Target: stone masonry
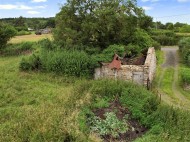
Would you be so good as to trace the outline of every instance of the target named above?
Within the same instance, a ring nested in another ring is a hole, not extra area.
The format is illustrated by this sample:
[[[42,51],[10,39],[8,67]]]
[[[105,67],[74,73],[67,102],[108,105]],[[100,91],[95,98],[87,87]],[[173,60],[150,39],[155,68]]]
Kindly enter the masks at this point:
[[[121,65],[120,69],[113,68],[112,70],[109,66],[111,64],[109,63],[102,63],[102,65],[100,68],[96,68],[95,70],[95,74],[94,75],[95,79],[106,78],[119,79],[129,81],[131,81],[135,83],[149,87],[153,80],[155,74],[156,68],[156,56],[154,47],[150,47],[148,50],[146,58],[144,65]]]

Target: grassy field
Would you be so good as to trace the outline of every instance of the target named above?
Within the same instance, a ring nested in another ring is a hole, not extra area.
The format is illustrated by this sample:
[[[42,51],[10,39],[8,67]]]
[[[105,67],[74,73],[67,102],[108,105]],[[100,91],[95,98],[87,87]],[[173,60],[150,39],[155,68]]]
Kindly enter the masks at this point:
[[[90,129],[89,116],[96,107],[101,109],[114,102],[118,99],[122,106],[133,114],[133,118],[138,120],[141,124],[145,125],[148,130],[146,134],[134,141],[139,142],[147,142],[151,141],[174,142],[180,141],[185,142],[190,139],[190,131],[189,127],[190,121],[189,113],[177,110],[167,105],[160,104],[156,95],[142,87],[121,81],[101,80],[95,81],[87,79],[72,77],[50,73],[45,73],[41,71],[29,71],[23,72],[19,70],[19,64],[22,58],[30,55],[17,55],[15,56],[10,55],[0,57],[0,142],[21,142],[25,141],[29,142],[102,142],[97,133],[93,133]],[[173,79],[173,69],[169,69],[164,72],[162,81],[165,85],[160,84],[160,89],[169,94],[171,93],[171,83]],[[161,65],[164,61],[164,55],[162,51],[157,51],[158,64]],[[158,65],[156,83],[159,83],[159,77],[163,72],[162,68]],[[115,107],[110,109],[116,112]]]
[[[52,34],[48,34],[36,35],[33,33],[30,35],[17,36],[11,39],[9,43],[18,43],[28,41],[35,42],[33,41],[38,41],[42,39],[47,38],[52,39],[52,37],[53,39]]]
[[[51,74],[47,74],[35,72],[20,72],[18,66],[19,62],[22,57],[0,57],[0,142],[31,141],[35,142],[48,141],[64,141],[66,132],[77,133],[74,135],[79,135],[84,136],[77,132],[78,126],[76,119],[79,113],[78,108],[73,108],[72,103],[75,103],[75,101],[80,101],[79,108],[85,100],[85,96],[81,102],[79,98],[75,99],[76,97],[72,91],[76,80],[72,78],[58,76]]]
[[[102,81],[94,81],[83,79],[78,79],[71,77],[66,77],[48,73],[44,73],[35,71],[31,72],[21,72],[19,69],[19,62],[23,56],[10,57],[0,57],[0,142],[22,142],[26,141],[35,142],[83,142],[103,142],[96,134],[82,129],[87,127],[83,121],[78,121],[81,116],[81,111],[87,106],[94,106],[93,97],[97,97],[95,100],[102,96],[108,97],[115,94],[116,96],[111,96],[116,99],[117,93],[120,92],[122,97],[120,99],[132,112],[136,117],[142,117],[141,121],[155,126],[141,138],[137,139],[136,142],[161,141],[165,142],[170,141],[175,142],[180,141],[185,142],[189,140],[189,128],[187,124],[189,124],[190,120],[189,114],[180,112],[179,113],[169,107],[161,107],[152,114],[148,114],[149,110],[156,109],[154,105],[149,101],[154,102],[151,93],[144,89],[143,88],[131,85],[123,86],[125,83],[120,83],[112,81],[108,82]],[[91,94],[94,89],[94,96]],[[101,103],[97,102],[99,107]],[[146,116],[146,111],[149,116]]]

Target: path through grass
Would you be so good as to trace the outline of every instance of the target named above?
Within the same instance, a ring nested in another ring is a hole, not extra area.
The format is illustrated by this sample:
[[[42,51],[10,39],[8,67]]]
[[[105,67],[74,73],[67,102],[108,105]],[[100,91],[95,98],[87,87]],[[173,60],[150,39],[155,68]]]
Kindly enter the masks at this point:
[[[171,48],[171,47],[169,48],[162,48],[163,51],[165,56],[165,60],[163,64],[159,68],[159,77],[158,86],[157,86],[159,91],[162,95],[162,100],[167,103],[176,107],[178,107],[186,109],[190,109],[190,100],[186,97],[181,92],[179,88],[179,84],[178,69],[178,56],[177,52],[178,48],[176,47]]]

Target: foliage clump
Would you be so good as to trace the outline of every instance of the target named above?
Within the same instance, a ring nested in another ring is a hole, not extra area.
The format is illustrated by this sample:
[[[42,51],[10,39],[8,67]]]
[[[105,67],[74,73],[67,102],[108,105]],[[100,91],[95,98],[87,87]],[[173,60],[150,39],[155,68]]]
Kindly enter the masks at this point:
[[[36,47],[36,43],[30,42],[20,42],[22,43],[12,44],[8,44],[6,48],[2,50],[2,54],[6,56],[9,56],[18,55],[31,53]]]
[[[152,18],[146,15],[145,14],[142,8],[138,8],[136,0],[116,0],[112,1],[102,0],[86,0],[82,1],[74,0],[69,0],[66,5],[62,6],[61,12],[56,15],[56,28],[54,33],[54,37],[56,41],[60,43],[63,47],[68,46],[72,48],[73,45],[83,45],[91,47],[104,49],[111,45],[116,44],[126,45],[132,42],[136,37],[138,41],[138,32],[140,32],[141,36],[147,36],[146,34],[142,34],[137,28],[142,28],[147,29],[151,23]]]
[[[182,67],[180,71],[181,79],[181,80],[183,84],[181,85],[190,85],[190,68],[188,67]]]
[[[118,138],[120,136],[118,135],[124,133],[129,129],[128,127],[127,120],[126,118],[128,117],[124,117],[123,120],[119,120],[114,112],[107,112],[104,114],[105,118],[106,119],[101,119],[100,117],[96,116],[92,117],[91,120],[87,120],[91,122],[91,126],[90,129],[94,132],[98,132],[100,136],[101,135],[110,135],[114,138]]]
[[[5,49],[5,47],[7,43],[12,37],[16,35],[16,30],[14,29],[15,28],[7,24],[0,23],[0,49],[1,51],[4,47]]]
[[[80,115],[80,119],[81,129],[87,131],[89,130],[89,124],[87,120],[89,116],[93,116],[90,110],[94,110],[95,105],[93,105],[96,101],[95,97],[98,97],[100,101],[101,99],[106,100],[109,102],[113,99],[118,98],[122,105],[124,107],[128,108],[132,115],[132,118],[137,120],[149,130],[143,137],[138,139],[139,142],[144,141],[176,141],[176,139],[179,141],[187,141],[190,137],[189,122],[190,124],[190,113],[187,111],[180,110],[167,105],[161,104],[160,105],[159,100],[156,95],[150,92],[145,89],[138,86],[138,90],[136,85],[129,83],[120,81],[106,80],[100,80],[98,81],[93,81],[93,86],[88,88],[92,94],[90,104],[85,105],[82,111],[82,115]],[[96,123],[92,127],[96,126],[95,129],[100,133],[104,133],[102,131],[103,127],[97,127],[102,126],[98,118]],[[124,138],[128,139],[127,137]]]
[[[169,46],[173,45],[177,45],[177,44],[179,40],[179,39],[174,32],[175,31],[169,30],[163,30],[159,29],[155,30],[152,29],[150,32],[151,37],[156,41],[162,45],[166,46],[171,45]]]
[[[93,75],[94,63],[89,55],[83,51],[75,50],[71,50],[61,49],[54,43],[47,39],[43,39],[45,40],[39,41],[38,46],[41,47],[41,48],[30,56],[28,57],[23,58],[20,63],[20,69],[23,70],[39,70],[47,72],[51,72],[73,76],[81,77],[83,76],[88,77],[92,75]]]
[[[179,49],[182,55],[184,60],[186,63],[186,65],[187,63],[189,67],[190,65],[190,37],[185,37],[187,38],[184,38],[180,40],[178,46],[179,44]]]

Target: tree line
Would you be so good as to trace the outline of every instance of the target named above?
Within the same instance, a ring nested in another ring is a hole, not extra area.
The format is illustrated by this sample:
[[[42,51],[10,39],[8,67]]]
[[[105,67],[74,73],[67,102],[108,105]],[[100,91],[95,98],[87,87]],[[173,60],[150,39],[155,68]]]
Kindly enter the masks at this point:
[[[27,31],[29,27],[30,28],[36,30],[46,28],[46,27],[55,28],[55,19],[54,17],[46,18],[26,18],[21,16],[17,18],[6,18],[0,19],[0,22],[6,24],[8,24],[16,28],[17,31]]]
[[[184,23],[176,22],[177,23],[168,22],[164,24],[162,22],[158,21],[159,22],[154,22],[153,25],[155,26],[151,27],[157,29],[172,30],[176,32],[189,33],[190,31],[190,25],[186,24],[188,23]]]

